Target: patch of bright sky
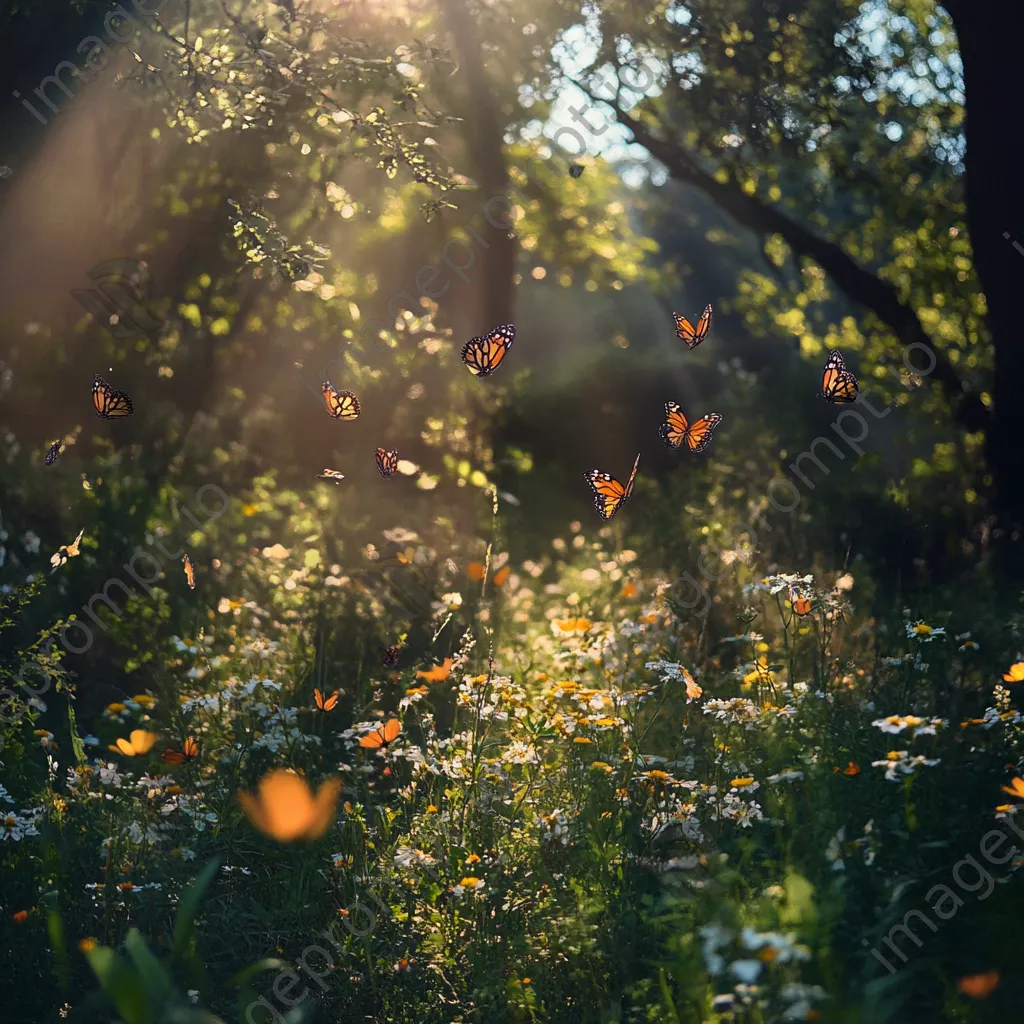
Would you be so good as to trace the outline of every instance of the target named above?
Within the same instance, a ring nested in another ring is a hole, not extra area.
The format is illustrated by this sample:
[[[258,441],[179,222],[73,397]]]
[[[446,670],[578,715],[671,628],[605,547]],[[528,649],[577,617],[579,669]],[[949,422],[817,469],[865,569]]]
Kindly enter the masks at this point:
[[[607,104],[595,103],[571,81],[555,87],[547,119],[529,122],[522,131],[523,138],[556,140],[543,149],[567,158],[579,145],[578,136],[559,129],[571,128],[586,141],[583,155],[621,163],[621,177],[626,186],[639,187],[648,176],[654,185],[663,184],[668,175],[641,146],[629,142],[630,132],[617,123]],[[952,103],[964,104],[962,63],[954,50],[944,62],[934,55],[927,57],[927,68],[921,63],[883,73],[878,86],[906,103],[919,106],[938,98],[940,89]],[[894,13],[885,0],[867,0],[849,30],[836,38],[836,46],[853,45],[885,63],[887,58],[897,54],[894,37],[901,31],[914,29],[910,20]],[[580,78],[597,57],[600,34],[595,17],[566,29],[551,55],[568,78]],[[630,52],[629,43],[622,42],[619,51],[619,60],[631,59],[646,70],[633,74],[628,68],[620,71],[620,102],[627,111],[647,96],[656,97],[667,75],[665,65],[651,53]],[[681,57],[674,70],[683,80],[699,78],[702,68],[695,54]],[[601,85],[591,85],[597,95],[611,96],[617,72],[610,64],[596,70]],[[666,19],[685,26],[692,18],[689,11],[679,5],[668,7]],[[894,120],[879,127],[893,143],[903,136],[903,127]],[[938,48],[948,42],[942,30],[935,26],[927,41]],[[537,98],[531,86],[522,86],[519,98],[525,108]],[[941,141],[954,157],[958,148],[956,141],[947,138]],[[836,83],[840,90],[850,89],[852,83],[839,76]],[[864,98],[872,102],[878,94],[870,89]],[[816,148],[812,138],[807,148]]]
[[[626,186],[639,187],[648,176],[655,185],[663,184],[667,177],[664,169],[653,163],[645,148],[630,142],[630,132],[617,123],[609,107],[603,103],[596,103],[572,82],[564,82],[554,90],[547,119],[529,122],[522,131],[523,137],[533,139],[544,137],[553,141],[544,148],[569,159],[583,138],[586,147],[581,156],[599,157],[609,162],[622,162],[621,177]],[[570,27],[553,48],[551,55],[568,78],[581,78],[597,57],[600,36],[594,20],[589,18],[587,23]],[[620,50],[620,59],[633,58],[644,63],[646,69],[634,73],[628,68],[621,71],[619,79],[622,86],[619,102],[626,111],[636,105],[645,95],[656,96],[660,91],[658,82],[664,78],[663,65],[649,54],[631,53],[626,43]],[[614,95],[616,72],[610,64],[596,70],[596,81],[590,86],[596,95],[610,97]],[[520,89],[520,101],[526,106],[532,105],[534,94],[530,87]],[[571,128],[576,134],[559,130]]]
[[[917,107],[943,99],[953,104],[964,105],[965,99],[962,63],[958,52],[952,50],[942,60],[934,54],[916,60],[909,66],[882,72],[878,80],[879,90],[870,89],[863,94],[870,103],[878,99],[879,91],[895,94],[901,102]],[[904,53],[896,40],[900,32],[915,33],[914,24],[910,19],[894,13],[884,0],[869,0],[861,6],[860,15],[847,32],[837,37],[836,42],[838,46],[852,46],[870,55],[884,66],[892,67],[895,57],[903,57]],[[965,142],[962,133],[955,136],[941,136],[935,131],[929,133],[929,141],[941,158],[955,164],[963,161]],[[929,18],[930,26],[927,42],[937,49],[952,42],[938,25],[936,18]],[[879,127],[890,141],[900,141],[904,132],[902,125],[894,120]],[[840,89],[849,89],[851,84],[841,76],[836,82]]]

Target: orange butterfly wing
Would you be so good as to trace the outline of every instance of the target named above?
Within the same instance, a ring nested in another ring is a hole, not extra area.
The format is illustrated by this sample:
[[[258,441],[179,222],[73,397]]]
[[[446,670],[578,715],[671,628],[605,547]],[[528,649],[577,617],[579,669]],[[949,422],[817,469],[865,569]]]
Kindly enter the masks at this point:
[[[346,421],[357,418],[360,412],[360,406],[355,394],[349,391],[340,391],[335,388],[327,380],[322,383],[322,390],[327,410],[333,418]]]
[[[128,393],[111,388],[109,384],[96,374],[93,382],[91,395],[96,413],[101,417],[107,419],[130,417],[134,411],[133,403]]]
[[[488,376],[498,368],[512,345],[515,337],[515,327],[509,323],[499,326],[485,336],[474,337],[464,345],[461,355],[463,361],[474,375],[482,377]]]
[[[190,589],[195,589],[195,585],[196,587],[194,568],[189,556],[186,553],[183,557],[183,565],[187,583]]]
[[[401,722],[397,719],[392,719],[370,733],[360,738],[359,745],[367,749],[377,749],[393,741],[401,731]]]
[[[705,308],[696,326],[691,325],[689,321],[679,313],[673,313],[674,322],[677,335],[691,350],[701,343],[709,332],[712,315],[712,307],[709,303]]]
[[[167,763],[172,764],[180,764],[193,759],[198,755],[199,749],[197,740],[193,737],[187,737],[180,751],[173,748],[169,748],[164,751],[161,758]]]
[[[397,450],[386,450],[382,448],[377,448],[375,455],[378,470],[382,477],[386,478],[392,476],[397,470],[399,458],[399,454]]]
[[[334,709],[338,702],[339,695],[336,691],[330,696],[325,699],[323,692],[318,688],[314,688],[314,700],[319,710],[328,712]]]
[[[594,491],[594,506],[601,517],[607,521],[613,517],[621,505],[630,496],[637,471],[640,457],[638,453],[632,472],[625,487],[609,474],[596,469],[587,470],[583,475]]]
[[[839,350],[831,350],[829,358],[824,366],[820,396],[835,404],[849,404],[856,400],[859,390],[859,384],[855,375],[848,368]]]
[[[680,406],[673,401],[665,402],[666,422],[661,426],[660,435],[665,444],[674,448],[680,448],[689,427],[688,420],[682,412]]]
[[[699,453],[705,450],[711,442],[714,428],[721,421],[722,417],[719,413],[709,413],[693,423],[685,433],[684,440],[689,450],[694,453]]]

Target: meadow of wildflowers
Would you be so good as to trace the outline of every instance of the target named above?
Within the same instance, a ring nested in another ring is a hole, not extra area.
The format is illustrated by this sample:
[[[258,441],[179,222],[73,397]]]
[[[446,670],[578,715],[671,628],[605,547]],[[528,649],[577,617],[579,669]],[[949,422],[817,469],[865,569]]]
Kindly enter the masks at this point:
[[[675,616],[670,574],[652,570],[610,530],[573,523],[545,549],[517,560],[480,538],[426,544],[416,530],[390,527],[359,554],[366,564],[389,559],[390,574],[331,565],[298,511],[275,525],[276,540],[236,558],[226,592],[188,635],[169,634],[146,684],[57,735],[41,726],[52,696],[32,698],[5,727],[2,839],[4,955],[12,976],[37,979],[23,995],[34,1020],[213,1021],[645,1021],[922,1020],[1005,1008],[1014,954],[1001,943],[1021,905],[1015,809],[1024,792],[1017,696],[1024,669],[1015,651],[1022,617],[977,622],[958,611],[877,623],[859,611],[856,571],[759,575],[743,564],[702,621]],[[414,609],[390,599],[394,574],[404,567],[435,595]]]

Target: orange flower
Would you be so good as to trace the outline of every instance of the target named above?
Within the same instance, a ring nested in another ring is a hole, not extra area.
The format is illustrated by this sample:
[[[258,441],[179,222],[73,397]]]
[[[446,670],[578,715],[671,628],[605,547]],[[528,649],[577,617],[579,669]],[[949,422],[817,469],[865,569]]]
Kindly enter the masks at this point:
[[[632,583],[627,583],[622,587],[621,596],[626,599],[634,597],[637,593],[637,587]]]
[[[1015,777],[1009,786],[1002,786],[1001,789],[1010,795],[1020,799],[1024,799],[1024,780],[1019,777]]]
[[[809,613],[811,609],[811,600],[805,597],[801,597],[793,602],[793,611],[799,616],[803,616]]]
[[[118,738],[115,745],[109,745],[109,749],[127,756],[137,756],[145,754],[153,747],[158,738],[157,734],[144,730],[138,729],[132,731],[128,740]]]
[[[452,658],[446,658],[441,665],[437,665],[428,670],[417,671],[416,676],[425,680],[430,683],[444,682],[449,677],[454,661]]]
[[[252,824],[260,831],[281,842],[318,838],[326,831],[334,819],[336,805],[342,786],[341,779],[334,777],[325,780],[314,797],[307,780],[288,770],[275,769],[260,779],[256,795],[240,790],[237,794],[240,804]]]
[[[82,953],[87,954],[97,947],[97,941],[91,937],[85,937],[79,941],[78,946],[79,949]]]
[[[1020,682],[1024,681],[1024,662],[1017,662],[1010,667],[1009,672],[1003,675],[1003,680],[1010,683]]]
[[[975,999],[986,999],[999,984],[1000,976],[998,971],[993,970],[984,973],[963,977],[958,982],[958,988],[961,993]]]
[[[584,617],[575,617],[563,620],[555,620],[555,625],[557,629],[565,633],[581,632],[582,633],[588,631],[592,626],[592,622],[588,619]]]
[[[23,923],[27,920],[28,916],[28,910],[22,910],[17,912],[12,915],[12,919],[17,923]]]

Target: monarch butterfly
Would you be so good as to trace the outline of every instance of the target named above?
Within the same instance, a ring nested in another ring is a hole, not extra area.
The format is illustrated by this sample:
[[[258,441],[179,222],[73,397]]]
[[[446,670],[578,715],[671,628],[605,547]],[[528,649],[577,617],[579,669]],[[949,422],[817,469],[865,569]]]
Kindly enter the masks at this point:
[[[54,572],[58,568],[66,563],[70,558],[80,555],[80,550],[79,545],[84,533],[84,527],[70,545],[61,545],[56,553],[51,556],[50,564],[54,567]]]
[[[709,302],[705,308],[696,326],[691,325],[687,319],[678,313],[673,313],[673,317],[677,336],[692,350],[703,341],[709,332],[712,315],[712,307]]]
[[[194,568],[192,563],[187,553],[183,555],[183,566],[186,578],[189,588],[194,590],[196,586]]]
[[[401,733],[401,723],[397,718],[393,718],[366,735],[360,738],[359,745],[366,749],[376,749],[385,748]]]
[[[360,410],[360,406],[355,394],[349,391],[339,391],[328,381],[323,381],[322,390],[327,410],[332,417],[341,420],[352,420],[358,417]]]
[[[321,474],[317,474],[317,479],[320,480],[338,483],[345,478],[343,474],[336,470],[328,468],[325,468]]]
[[[640,454],[638,453],[632,472],[625,486],[608,474],[596,469],[587,470],[583,475],[594,491],[594,506],[604,520],[610,520],[631,494],[639,462]]]
[[[50,447],[44,459],[44,463],[47,467],[51,465],[57,460],[61,447],[61,440],[56,440]]]
[[[856,377],[847,367],[841,353],[837,350],[831,350],[829,358],[824,366],[820,396],[835,404],[847,404],[855,401],[859,390],[859,384]]]
[[[678,404],[669,400],[665,405],[666,422],[660,427],[660,435],[665,444],[677,450],[683,443],[692,453],[700,453],[710,445],[715,427],[723,418],[718,412],[709,413],[690,424]]]
[[[391,477],[397,470],[399,458],[399,454],[397,450],[387,450],[377,447],[375,455],[378,470],[383,478]]]
[[[485,377],[493,373],[500,365],[513,343],[515,336],[515,327],[511,324],[505,324],[497,327],[487,335],[474,337],[464,345],[461,355],[463,361],[474,375]]]
[[[810,599],[803,597],[797,597],[792,603],[793,611],[799,616],[807,615],[810,611],[812,606]]]
[[[95,410],[100,417],[106,419],[124,418],[132,415],[135,410],[131,399],[126,392],[113,389],[96,373],[92,386],[92,399]]]
[[[173,748],[166,748],[161,757],[166,763],[175,764],[181,764],[192,760],[198,756],[199,750],[199,746],[197,740],[193,737],[187,737],[182,745],[181,751]]]
[[[318,688],[314,688],[314,698],[317,708],[321,711],[328,712],[334,709],[338,702],[340,694],[336,691],[329,696],[325,698],[323,692]]]

